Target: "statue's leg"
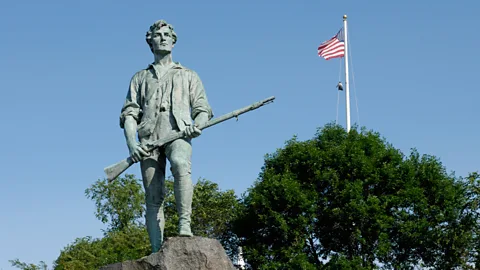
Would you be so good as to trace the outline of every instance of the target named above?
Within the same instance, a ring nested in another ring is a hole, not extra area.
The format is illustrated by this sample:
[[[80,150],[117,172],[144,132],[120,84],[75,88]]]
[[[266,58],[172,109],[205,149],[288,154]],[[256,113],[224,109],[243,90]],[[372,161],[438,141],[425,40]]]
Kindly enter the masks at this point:
[[[170,162],[171,166],[171,170],[174,177],[174,192],[179,220],[179,236],[193,236],[191,229],[191,219],[192,205],[193,187],[191,177],[191,163],[192,149],[190,140],[186,139],[177,139],[166,146],[166,155]]]
[[[160,155],[159,159],[153,158],[147,158],[140,162],[143,180],[143,184],[145,189],[146,211],[146,225],[152,249],[152,253],[159,251],[163,241],[163,233],[165,224],[164,211],[165,187],[165,169],[166,163],[165,156]]]

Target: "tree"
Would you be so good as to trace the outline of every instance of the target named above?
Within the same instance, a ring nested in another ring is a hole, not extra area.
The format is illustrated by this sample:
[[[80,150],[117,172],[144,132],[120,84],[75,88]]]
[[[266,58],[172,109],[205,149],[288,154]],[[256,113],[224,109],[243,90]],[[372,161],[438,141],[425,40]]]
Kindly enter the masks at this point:
[[[86,196],[94,200],[96,207],[95,216],[108,226],[104,233],[104,237],[97,239],[89,237],[77,238],[74,242],[63,249],[54,264],[54,269],[59,270],[80,269],[78,270],[97,269],[102,266],[121,261],[137,259],[150,254],[150,245],[142,216],[144,212],[144,192],[139,180],[132,175],[128,175],[117,179],[109,185],[105,179],[96,181],[91,187],[86,190]],[[195,235],[218,239],[222,244],[231,258],[236,258],[236,236],[232,234],[230,229],[232,222],[236,216],[239,201],[232,190],[220,191],[218,185],[205,179],[199,179],[194,188],[192,215],[192,230]],[[176,210],[172,179],[166,179],[167,192],[165,204],[165,236],[177,236],[178,216]]]
[[[468,267],[465,265],[465,269],[476,269],[472,266],[480,266],[480,172],[474,172],[469,174],[468,178],[464,182],[465,198],[464,197],[465,202],[461,212],[461,217],[462,223],[459,224],[458,229],[465,230],[472,227],[474,228],[472,234],[473,236],[474,248],[469,251],[468,257],[470,258]]]
[[[22,262],[18,259],[13,259],[15,260],[9,260],[9,261],[12,265],[13,266],[23,270],[47,270],[47,266],[45,262],[44,261],[40,261],[40,263],[36,265],[34,264],[29,264]]]
[[[94,201],[96,206],[96,210],[95,215],[102,223],[107,224],[107,231],[120,231],[136,224],[137,225],[141,224],[141,219],[145,212],[145,208],[144,204],[145,200],[143,191],[138,179],[136,179],[134,175],[126,174],[125,177],[119,177],[110,183],[108,183],[105,179],[96,181],[91,187],[85,190],[85,195]]]
[[[313,139],[299,142],[295,137],[287,142],[285,147],[265,157],[265,163],[258,179],[242,199],[242,211],[232,231],[240,237],[246,262],[255,269],[293,269],[301,265],[301,269],[372,269],[380,267],[410,269],[416,265],[446,269],[465,266],[472,256],[478,219],[476,215],[478,208],[478,191],[464,179],[448,174],[438,158],[427,155],[421,156],[415,149],[407,156],[380,137],[378,133],[354,128],[348,133],[340,126],[329,124],[317,131]]]
[[[150,246],[147,232],[142,226],[134,225],[119,231],[108,231],[103,238],[97,238],[87,237],[77,238],[74,242],[63,249],[54,264],[54,270],[83,270],[98,269],[102,266],[127,260],[133,260],[148,255],[150,251]]]

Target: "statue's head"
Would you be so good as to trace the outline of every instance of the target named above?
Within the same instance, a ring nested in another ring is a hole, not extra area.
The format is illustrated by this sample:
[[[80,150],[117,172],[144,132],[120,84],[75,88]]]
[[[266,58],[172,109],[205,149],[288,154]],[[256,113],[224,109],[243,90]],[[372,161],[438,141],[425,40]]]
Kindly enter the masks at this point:
[[[165,20],[159,20],[152,24],[146,34],[146,40],[152,52],[153,52],[160,47],[164,50],[169,50],[170,52],[177,40],[177,36],[172,25],[168,24]],[[160,40],[164,39],[161,45]]]

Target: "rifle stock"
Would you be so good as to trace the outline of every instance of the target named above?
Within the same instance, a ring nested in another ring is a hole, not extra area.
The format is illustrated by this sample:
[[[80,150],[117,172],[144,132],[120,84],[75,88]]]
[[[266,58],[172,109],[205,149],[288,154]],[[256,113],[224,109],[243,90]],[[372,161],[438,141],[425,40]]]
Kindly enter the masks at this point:
[[[215,125],[232,118],[237,117],[242,114],[256,109],[260,107],[273,101],[276,98],[273,96],[266,99],[260,101],[253,104],[237,110],[231,112],[221,116],[217,118],[212,119],[204,124],[197,127],[201,130]],[[122,160],[103,169],[106,174],[108,182],[111,182],[127,169],[134,164],[133,160],[129,157]],[[149,143],[146,145],[149,152],[167,143],[183,137],[185,132],[179,131],[177,132],[173,132],[165,138]]]
[[[108,181],[110,182],[112,181],[132,165],[134,164],[133,160],[129,157],[127,158],[122,160],[105,168],[104,170],[107,176]]]

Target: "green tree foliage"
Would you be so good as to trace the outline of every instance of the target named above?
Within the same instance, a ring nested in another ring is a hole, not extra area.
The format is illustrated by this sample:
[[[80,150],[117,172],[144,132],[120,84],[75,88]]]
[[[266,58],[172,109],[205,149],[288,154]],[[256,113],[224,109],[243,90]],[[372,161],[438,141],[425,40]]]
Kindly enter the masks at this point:
[[[106,180],[99,180],[86,190],[86,195],[94,201],[96,206],[95,216],[108,226],[103,238],[96,239],[89,237],[77,238],[74,242],[63,249],[54,264],[54,270],[81,270],[97,269],[102,266],[122,261],[137,259],[150,254],[150,245],[147,233],[143,223],[144,205],[145,200],[143,187],[140,180],[131,175],[127,175],[116,179],[113,183],[108,184]],[[200,179],[194,187],[194,191],[192,215],[192,230],[195,235],[219,239],[229,255],[234,259],[237,245],[236,238],[231,232],[230,228],[238,207],[238,200],[232,190],[220,191],[218,185],[205,179]],[[166,237],[177,236],[178,218],[173,190],[173,179],[166,179],[167,192],[165,204],[165,215],[166,219],[165,230]]]
[[[20,269],[25,270],[47,270],[47,266],[45,262],[44,261],[40,261],[40,263],[36,265],[34,264],[29,264],[22,262],[18,259],[13,259],[15,260],[9,260],[9,261],[11,264],[13,266]]]
[[[439,269],[451,269],[455,267],[465,267],[472,259],[478,224],[478,175],[473,174],[467,179],[456,178],[448,173],[437,158],[427,155],[422,156],[414,149],[407,157],[373,131],[353,129],[348,133],[340,126],[330,124],[319,130],[313,139],[301,142],[294,138],[287,142],[284,148],[266,156],[265,163],[259,177],[242,201],[243,211],[232,230],[240,237],[246,260],[254,269],[374,269],[381,265],[386,268],[410,269],[421,264]]]
[[[60,255],[55,262],[54,270],[84,270],[97,269],[102,266],[127,260],[132,260],[140,258],[149,254],[150,250],[150,246],[147,233],[145,229],[137,225],[133,225],[119,231],[113,231],[107,232],[103,238],[97,238],[87,237],[77,238],[74,242],[63,249]]]
[[[96,207],[95,216],[103,223],[108,225],[108,231],[120,231],[134,224],[140,224],[140,220],[143,216],[145,212],[143,187],[141,185],[134,175],[126,174],[125,177],[119,177],[114,181],[109,183],[105,180],[98,180],[89,188],[85,190],[85,195],[94,201]]]
[[[473,267],[469,267],[465,266],[464,269],[478,269],[480,265],[480,197],[480,173],[474,172],[469,175],[464,183],[465,197],[465,203],[462,209],[461,213],[461,217],[462,222],[458,224],[458,229],[463,230],[468,230],[468,228],[475,227],[472,233],[474,241],[474,248],[469,252],[468,257],[470,258],[469,262],[469,266],[477,266],[477,268]]]

